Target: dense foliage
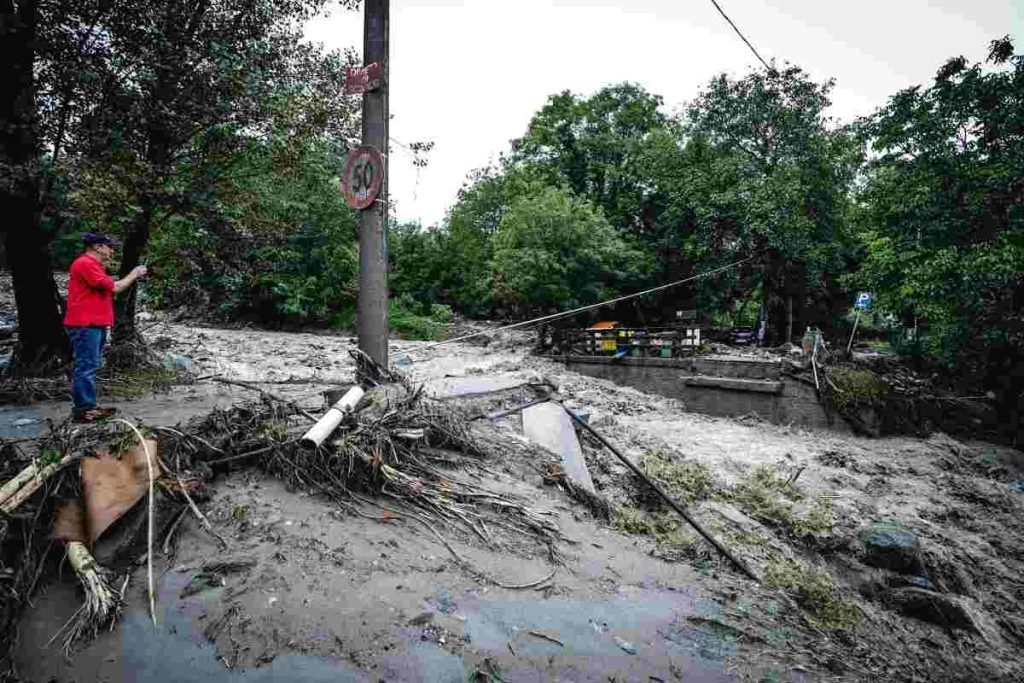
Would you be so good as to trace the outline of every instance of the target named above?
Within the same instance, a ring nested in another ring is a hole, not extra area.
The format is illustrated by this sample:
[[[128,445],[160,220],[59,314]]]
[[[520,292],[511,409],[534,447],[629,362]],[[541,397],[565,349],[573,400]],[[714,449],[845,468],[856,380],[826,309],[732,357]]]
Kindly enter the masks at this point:
[[[793,339],[809,325],[830,330],[849,328],[851,299],[859,288],[876,292],[876,315],[906,342],[918,330],[917,349],[947,361],[973,359],[977,368],[1021,349],[1022,208],[1022,64],[1008,40],[993,41],[989,67],[954,58],[940,70],[933,85],[898,93],[877,112],[851,126],[838,126],[826,116],[832,82],[816,83],[795,66],[715,78],[679,116],[663,113],[661,100],[633,83],[610,86],[587,98],[565,92],[551,97],[498,166],[473,173],[444,222],[428,231],[405,228],[394,251],[396,289],[422,300],[447,302],[470,315],[558,308],[666,282],[749,257],[740,268],[646,303],[647,312],[695,306],[707,320],[751,320],[751,295],[759,297],[752,315],[764,306],[772,340]],[[599,256],[607,245],[616,257],[611,262]]]
[[[998,67],[1009,62],[1011,68],[989,69],[957,57],[942,67],[932,88],[912,88],[893,96],[888,105],[863,122],[863,131],[876,153],[867,170],[867,183],[858,196],[864,256],[857,273],[848,277],[849,282],[875,291],[883,308],[899,317],[905,327],[925,327],[928,338],[919,340],[926,350],[952,362],[966,349],[987,347],[1005,352],[1024,347],[1024,87],[1024,62],[1006,41],[994,41],[989,61]]]
[[[35,188],[19,194],[33,200],[5,230],[8,261],[12,264],[19,309],[24,342],[37,327],[60,337],[59,310],[39,300],[40,288],[37,263],[31,273],[17,272],[26,252],[37,253],[44,242],[56,239],[55,255],[65,260],[73,254],[73,236],[84,230],[103,230],[121,236],[125,242],[119,271],[122,275],[144,259],[154,237],[154,256],[161,258],[152,292],[170,289],[159,274],[205,274],[183,287],[209,291],[212,299],[272,295],[267,311],[300,315],[323,311],[325,295],[307,275],[332,269],[338,250],[351,256],[351,217],[338,201],[326,201],[324,189],[336,175],[339,157],[358,129],[357,101],[343,97],[341,83],[354,54],[327,53],[301,40],[303,23],[326,6],[325,0],[226,0],[139,2],[135,0],[52,0],[36,3],[7,1],[0,18],[10,45],[21,45],[32,77],[17,79],[6,73],[1,93],[33,103],[32,116],[21,115],[22,148],[1,144],[0,167],[13,170]],[[130,338],[134,330],[135,292],[118,299],[116,339]],[[336,289],[352,277],[343,259],[338,272],[327,276]],[[236,277],[232,260],[239,250],[248,252],[239,261],[258,266]],[[227,263],[219,264],[191,256],[220,255],[223,248]],[[325,242],[310,259],[304,244]],[[46,320],[34,320],[32,311],[44,311]],[[188,249],[175,250],[175,240]]]
[[[832,82],[816,83],[795,66],[715,78],[679,116],[663,112],[661,100],[633,83],[610,86],[587,98],[567,92],[552,96],[497,166],[473,173],[444,222],[428,231],[406,228],[394,253],[395,288],[420,300],[445,302],[466,313],[516,315],[558,309],[675,280],[747,258],[739,268],[644,301],[644,319],[672,319],[674,310],[695,307],[709,323],[750,325],[764,311],[770,341],[795,340],[808,325],[834,332],[849,332],[852,300],[859,289],[875,292],[875,309],[860,322],[887,329],[898,348],[931,363],[964,389],[994,392],[1009,425],[1019,423],[1024,403],[1024,64],[1008,39],[992,41],[988,65],[952,59],[938,71],[934,83],[895,94],[884,107],[852,125],[839,126],[826,117]]]
[[[420,297],[434,297],[474,314],[512,303],[519,312],[535,307],[566,307],[650,285],[671,282],[723,264],[753,257],[740,269],[693,287],[676,289],[645,303],[655,317],[672,318],[676,309],[698,308],[708,317],[731,309],[734,301],[762,291],[775,339],[793,335],[802,324],[831,318],[833,301],[846,301],[834,278],[845,269],[852,239],[846,218],[859,154],[857,142],[848,131],[834,127],[824,116],[831,84],[816,85],[801,70],[793,67],[767,73],[755,72],[735,81],[724,75],[713,80],[681,117],[663,114],[660,99],[634,84],[608,86],[589,98],[565,92],[550,98],[498,168],[477,173],[464,189],[443,226],[424,239],[416,264],[403,260],[401,251],[396,253],[396,287]],[[432,257],[441,263],[437,268],[423,261]],[[411,278],[407,269],[416,268],[420,277]],[[445,264],[460,264],[456,274]]]

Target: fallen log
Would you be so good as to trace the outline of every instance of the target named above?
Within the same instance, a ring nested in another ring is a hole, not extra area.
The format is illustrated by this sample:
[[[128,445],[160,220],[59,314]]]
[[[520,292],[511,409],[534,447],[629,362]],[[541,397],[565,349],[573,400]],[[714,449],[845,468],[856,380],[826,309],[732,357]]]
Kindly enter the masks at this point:
[[[17,475],[0,488],[0,504],[4,503],[39,472],[39,464],[37,460],[25,468]]]

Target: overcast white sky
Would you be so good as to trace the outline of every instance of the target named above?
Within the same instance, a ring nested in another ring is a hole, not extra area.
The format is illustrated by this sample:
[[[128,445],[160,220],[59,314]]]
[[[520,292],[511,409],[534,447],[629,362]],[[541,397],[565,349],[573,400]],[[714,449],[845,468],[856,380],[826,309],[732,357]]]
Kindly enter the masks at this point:
[[[757,60],[707,0],[391,0],[390,136],[400,143],[431,139],[436,143],[425,169],[417,170],[400,145],[393,144],[389,191],[400,221],[419,220],[425,226],[440,222],[467,174],[507,150],[509,141],[524,134],[530,118],[550,95],[567,89],[586,95],[609,83],[632,81],[663,97],[667,109],[673,112],[692,99],[711,77],[723,71],[738,75],[753,67]],[[1024,0],[718,0],[721,5],[765,59],[787,60],[804,68],[816,79],[836,78],[831,116],[844,121],[871,111],[899,89],[929,81],[946,58],[962,54],[972,61],[985,59],[988,41],[1010,33],[1024,49]],[[333,48],[362,47],[362,12],[339,11],[309,23],[305,37]]]

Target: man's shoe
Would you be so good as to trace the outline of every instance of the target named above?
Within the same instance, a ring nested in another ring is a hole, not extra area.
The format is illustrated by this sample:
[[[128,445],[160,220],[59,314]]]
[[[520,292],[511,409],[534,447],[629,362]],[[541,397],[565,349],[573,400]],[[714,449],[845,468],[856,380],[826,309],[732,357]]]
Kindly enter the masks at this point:
[[[105,408],[96,407],[73,412],[72,420],[74,423],[85,424],[101,422],[109,418],[117,412],[117,408]]]
[[[72,422],[78,424],[88,424],[98,422],[106,417],[99,411],[95,409],[85,409],[87,410],[75,411],[72,415]]]

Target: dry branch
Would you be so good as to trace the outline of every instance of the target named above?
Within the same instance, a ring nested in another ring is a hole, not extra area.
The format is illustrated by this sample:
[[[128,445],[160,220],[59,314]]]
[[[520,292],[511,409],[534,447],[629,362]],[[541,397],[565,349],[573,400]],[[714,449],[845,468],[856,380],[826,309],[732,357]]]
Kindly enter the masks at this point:
[[[230,380],[222,377],[212,376],[214,377],[203,378],[219,383],[241,387],[256,391],[265,396],[278,402],[291,407],[313,423],[317,422],[317,418],[308,412],[301,408],[294,402],[283,398],[265,390],[253,383],[236,380]]]

